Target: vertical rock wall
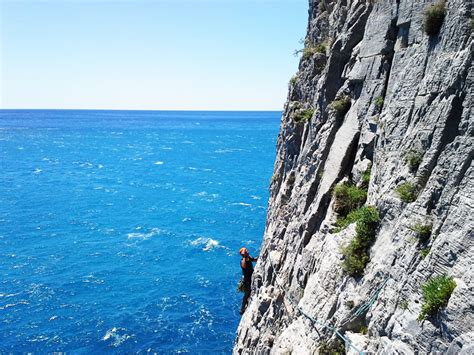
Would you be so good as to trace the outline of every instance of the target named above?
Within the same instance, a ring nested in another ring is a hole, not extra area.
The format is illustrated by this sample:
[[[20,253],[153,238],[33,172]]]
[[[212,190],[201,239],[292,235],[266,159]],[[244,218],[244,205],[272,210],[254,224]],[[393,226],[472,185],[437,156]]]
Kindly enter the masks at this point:
[[[311,0],[309,4],[309,20],[305,47],[297,74],[290,82],[288,98],[282,119],[264,239],[254,276],[251,302],[240,323],[233,353],[327,353],[329,349],[344,348],[348,352],[362,351],[376,353],[474,352],[473,213],[474,199],[473,140],[473,2],[469,0],[446,0],[446,16],[438,35],[428,36],[423,27],[425,8],[434,1],[412,0]],[[338,216],[334,211],[334,187],[345,180],[361,187],[363,172],[371,172],[366,205],[376,206],[381,219],[374,242],[369,251],[370,260],[359,278],[350,276],[341,267],[344,257],[342,250],[356,235],[356,224],[339,231],[333,227]],[[431,277],[440,274],[452,275],[457,285],[444,309],[423,321],[417,320],[423,301],[420,286]],[[416,201],[404,203],[395,189],[407,181],[415,188]],[[422,243],[412,227],[432,224],[431,236]],[[406,161],[407,155],[414,152],[421,161],[411,168]]]

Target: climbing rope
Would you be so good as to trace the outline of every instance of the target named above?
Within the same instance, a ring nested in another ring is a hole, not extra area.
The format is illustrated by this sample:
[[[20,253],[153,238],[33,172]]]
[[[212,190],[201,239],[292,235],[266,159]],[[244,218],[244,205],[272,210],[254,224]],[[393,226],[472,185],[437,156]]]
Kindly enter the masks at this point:
[[[271,266],[275,273],[275,281],[278,286],[283,292],[287,297],[290,302],[294,308],[298,310],[302,315],[308,319],[313,323],[321,326],[336,334],[347,345],[361,355],[366,354],[353,345],[350,339],[349,339],[339,332],[336,328],[324,323],[320,322],[315,318],[309,315],[300,307],[298,303],[285,289],[278,279],[278,272],[274,265],[270,255],[270,253],[267,248],[267,256]],[[382,284],[381,284],[368,301],[358,308],[351,319],[344,323],[345,324],[362,315],[366,313],[376,301],[381,291],[386,284],[390,278],[386,278]]]

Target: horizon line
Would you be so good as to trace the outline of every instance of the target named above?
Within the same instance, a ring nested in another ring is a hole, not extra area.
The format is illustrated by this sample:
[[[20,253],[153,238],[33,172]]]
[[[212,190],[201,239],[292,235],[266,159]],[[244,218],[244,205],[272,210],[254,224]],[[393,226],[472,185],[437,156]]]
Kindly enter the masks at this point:
[[[277,110],[258,109],[254,110],[242,109],[243,110],[223,109],[111,109],[103,108],[99,109],[95,108],[82,108],[78,109],[72,108],[0,108],[0,111],[22,111],[20,110],[29,111],[67,111],[150,111],[173,112],[283,112],[283,109]]]

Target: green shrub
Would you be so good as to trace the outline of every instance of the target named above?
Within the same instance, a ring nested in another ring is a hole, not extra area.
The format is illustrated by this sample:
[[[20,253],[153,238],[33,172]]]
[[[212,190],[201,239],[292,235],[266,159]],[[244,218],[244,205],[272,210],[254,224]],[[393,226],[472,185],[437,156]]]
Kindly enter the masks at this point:
[[[345,216],[351,211],[360,207],[365,203],[367,196],[367,190],[348,183],[344,183],[336,186],[334,190],[335,201],[334,205],[334,209],[339,215]]]
[[[430,223],[428,224],[416,223],[409,228],[416,233],[418,237],[420,243],[426,243],[429,239],[431,235],[433,225]]]
[[[305,61],[306,60],[310,58],[315,54],[319,53],[320,54],[326,54],[327,46],[326,42],[324,41],[323,41],[313,46],[306,46],[302,51],[302,57]]]
[[[316,53],[325,54],[326,54],[327,50],[327,42],[325,41],[323,41],[319,43],[315,46],[315,49]]]
[[[424,27],[425,31],[428,36],[434,36],[438,34],[440,30],[444,20],[446,12],[445,4],[445,0],[440,0],[435,3],[429,6],[425,9],[424,18]]]
[[[339,217],[336,222],[336,227],[335,232],[339,232],[349,226],[349,225],[354,223],[358,221],[365,212],[364,210],[369,208],[365,206],[351,211],[344,217]]]
[[[405,155],[404,159],[406,164],[409,166],[410,170],[415,171],[417,170],[421,163],[423,158],[423,154],[419,151],[411,150]]]
[[[363,172],[361,178],[363,186],[368,187],[370,180],[372,164],[370,163],[366,170]]]
[[[348,246],[342,249],[342,252],[345,258],[342,265],[343,270],[352,276],[361,276],[367,264],[370,260],[369,254],[369,250],[375,240],[376,230],[380,220],[378,212],[375,207],[368,207],[364,209],[361,209],[359,219],[357,220],[356,231],[356,236],[349,242]]]
[[[382,110],[384,103],[384,98],[381,96],[379,96],[375,98],[374,103],[377,110],[378,111],[380,112]]]
[[[341,116],[346,114],[349,109],[351,105],[351,100],[349,96],[345,95],[340,98],[336,100],[335,100],[329,104],[329,108],[337,112]]]
[[[452,293],[456,287],[456,283],[452,277],[445,275],[441,275],[429,279],[428,281],[421,286],[422,290],[422,294],[424,301],[421,308],[421,311],[418,317],[420,321],[424,319],[428,316],[433,316],[442,308],[446,306]]]
[[[413,202],[417,199],[419,192],[417,186],[410,182],[407,182],[400,185],[396,188],[396,192],[397,192],[401,200],[407,203],[409,203]]]
[[[313,115],[314,111],[313,109],[305,109],[303,110],[299,110],[294,116],[294,121],[297,122],[305,122],[309,120],[310,120]]]
[[[431,248],[429,247],[425,248],[420,250],[420,255],[423,259],[424,258],[430,253]]]

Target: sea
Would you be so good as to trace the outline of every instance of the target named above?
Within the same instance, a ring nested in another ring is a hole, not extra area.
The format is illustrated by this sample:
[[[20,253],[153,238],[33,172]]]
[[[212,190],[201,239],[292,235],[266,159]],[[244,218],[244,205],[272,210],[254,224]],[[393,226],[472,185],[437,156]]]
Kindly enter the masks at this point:
[[[239,310],[242,295],[235,290],[241,274],[238,251],[244,245],[254,255],[258,255],[265,225],[269,183],[272,173],[281,112],[116,111],[98,110],[0,110],[0,352],[69,352],[74,354],[155,352],[161,354],[194,353],[231,353],[240,317]]]

